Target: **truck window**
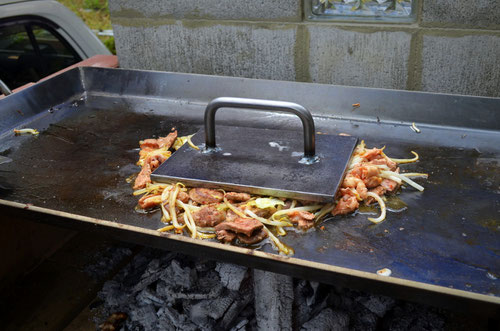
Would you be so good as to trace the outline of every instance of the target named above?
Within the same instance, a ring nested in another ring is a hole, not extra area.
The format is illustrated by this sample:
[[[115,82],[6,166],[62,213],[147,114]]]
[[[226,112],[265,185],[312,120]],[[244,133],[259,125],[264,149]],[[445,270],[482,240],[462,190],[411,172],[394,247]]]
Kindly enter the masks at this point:
[[[29,82],[36,82],[42,78],[77,62],[81,60],[71,47],[51,28],[42,24],[29,22],[24,20],[17,23],[10,22],[4,26],[0,25],[0,77],[12,90]]]

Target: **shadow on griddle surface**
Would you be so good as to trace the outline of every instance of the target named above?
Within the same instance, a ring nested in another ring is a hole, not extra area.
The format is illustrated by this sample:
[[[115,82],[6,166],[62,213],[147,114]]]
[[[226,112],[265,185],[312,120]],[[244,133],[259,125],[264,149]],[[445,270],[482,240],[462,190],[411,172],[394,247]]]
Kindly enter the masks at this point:
[[[400,143],[395,139],[362,137],[369,147],[387,145],[386,154],[398,158],[410,156],[411,149],[417,151],[422,158],[418,163],[401,166],[403,172],[429,172],[429,180],[418,180],[425,188],[423,194],[407,187],[389,204],[403,211],[388,213],[387,220],[375,226],[367,220],[368,208],[349,216],[330,218],[321,224],[324,228],[317,228],[305,233],[291,231],[281,240],[294,249],[297,258],[370,272],[383,268],[392,269],[392,276],[485,294],[500,295],[497,278],[500,273],[499,252],[499,200],[498,155],[482,154],[478,151]],[[163,109],[138,108],[116,98],[98,97],[92,103],[84,102],[71,115],[47,126],[38,137],[10,137],[2,143],[4,156],[13,160],[0,165],[0,181],[5,189],[0,189],[0,198],[151,229],[162,227],[159,213],[143,214],[134,211],[137,201],[126,179],[138,172],[137,161],[139,140],[164,135],[174,126],[182,136],[198,131],[199,123],[188,122],[178,111],[169,117],[166,103]],[[349,129],[350,123],[331,120],[332,133],[338,133]],[[275,252],[267,242],[261,249],[268,252]],[[6,149],[14,140],[19,146]],[[381,123],[382,130],[391,130],[392,124],[386,127]]]

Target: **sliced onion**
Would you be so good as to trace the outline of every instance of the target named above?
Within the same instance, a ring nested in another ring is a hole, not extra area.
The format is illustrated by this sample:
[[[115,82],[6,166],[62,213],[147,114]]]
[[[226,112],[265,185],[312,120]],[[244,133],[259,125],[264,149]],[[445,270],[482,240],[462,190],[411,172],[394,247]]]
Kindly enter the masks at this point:
[[[285,236],[287,234],[285,230],[284,231],[283,227],[276,227],[276,229],[277,235],[281,236]]]
[[[187,141],[190,146],[191,147],[196,150],[199,150],[199,147],[195,145],[194,144],[191,139],[191,137],[194,135],[190,135],[188,136],[187,137]]]
[[[261,222],[262,223],[269,225],[281,227],[282,226],[289,226],[289,227],[293,226],[291,223],[287,222],[270,220],[260,217],[251,211],[247,209],[246,208],[245,212],[247,215]]]
[[[176,229],[182,229],[187,225],[185,222],[184,226],[182,226],[178,223],[175,209],[177,197],[178,193],[180,189],[177,185],[175,189],[173,192],[169,192],[169,202],[170,214],[172,222],[172,223]]]
[[[334,209],[335,205],[336,204],[330,203],[332,204],[327,204],[319,211],[315,213],[315,223],[322,219],[325,215],[329,213]]]
[[[394,172],[390,171],[381,171],[381,174],[384,176],[393,176],[398,178],[402,180],[411,186],[420,191],[424,191],[424,187],[423,187],[410,179],[399,173]]]
[[[274,243],[277,247],[280,252],[282,252],[286,255],[293,255],[294,252],[293,249],[286,247],[265,225],[263,228],[266,232],[270,238]]]
[[[202,227],[196,226],[197,231],[200,232],[207,232],[211,233],[215,232],[215,228],[213,227]]]
[[[167,232],[173,230],[175,227],[172,225],[168,225],[166,226],[161,228],[156,231],[163,232]]]
[[[190,211],[190,208],[185,204],[181,201],[177,199],[175,203],[184,209],[184,217],[185,223],[190,231],[191,233],[191,237],[196,239],[197,235],[197,231],[195,222]]]
[[[386,216],[386,206],[384,202],[380,196],[372,192],[368,192],[367,195],[368,196],[374,198],[379,204],[381,211],[381,215],[377,218],[372,218],[370,217],[367,219],[374,223],[378,223],[382,222],[385,218]]]
[[[212,239],[216,237],[216,234],[214,233],[208,233],[210,234],[198,232],[197,234],[198,238],[205,239]]]
[[[421,177],[428,178],[429,175],[425,173],[402,173],[401,175],[405,176],[406,177]]]
[[[288,215],[290,212],[295,211],[308,211],[310,212],[315,211],[322,208],[324,206],[320,205],[310,205],[312,206],[307,206],[292,208],[281,210],[274,213],[271,217],[272,220],[276,221],[276,217],[280,215]]]
[[[241,217],[246,218],[246,215],[244,214],[238,209],[234,206],[228,202],[227,198],[224,197],[224,201],[227,207],[230,209],[236,214]]]
[[[403,159],[391,158],[389,159],[395,162],[400,164],[409,163],[415,162],[419,160],[419,156],[416,152],[412,151],[411,152],[414,156],[415,154],[415,157],[410,159]]]

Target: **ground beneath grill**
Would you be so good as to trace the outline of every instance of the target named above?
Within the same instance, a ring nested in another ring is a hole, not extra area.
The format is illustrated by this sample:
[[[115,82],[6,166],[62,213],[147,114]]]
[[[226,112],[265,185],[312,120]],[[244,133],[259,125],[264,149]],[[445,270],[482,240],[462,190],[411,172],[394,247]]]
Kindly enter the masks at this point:
[[[98,328],[112,313],[123,312],[129,317],[120,325],[123,330],[160,330],[169,329],[214,330],[254,330],[276,324],[296,330],[326,330],[334,328],[345,330],[449,330],[488,329],[488,321],[477,316],[463,315],[443,310],[352,290],[282,276],[229,264],[189,257],[181,254],[131,245],[97,236],[92,233],[79,233],[53,255],[20,280],[2,296],[0,322],[4,330],[89,330]],[[273,307],[278,310],[278,318],[273,321]],[[291,323],[282,319],[287,316],[291,318]]]

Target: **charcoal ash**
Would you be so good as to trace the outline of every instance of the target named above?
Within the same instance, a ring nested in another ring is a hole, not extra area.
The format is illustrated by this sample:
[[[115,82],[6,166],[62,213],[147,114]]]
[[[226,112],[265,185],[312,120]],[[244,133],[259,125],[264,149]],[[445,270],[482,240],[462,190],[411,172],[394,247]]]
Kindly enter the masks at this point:
[[[179,254],[149,249],[145,249],[133,258],[128,265],[111,280],[107,281],[98,295],[102,302],[100,315],[105,316],[117,311],[125,312],[128,316],[121,330],[197,330],[228,329],[235,327],[245,329],[253,315],[253,309],[249,312],[247,308],[253,304],[253,289],[248,277],[247,269],[237,266],[190,258]],[[102,321],[95,321],[99,325]]]
[[[300,329],[302,331],[345,331],[349,330],[349,316],[346,312],[342,311],[335,311],[330,308],[326,308],[314,317],[302,325]]]
[[[237,291],[239,289],[240,285],[243,280],[247,275],[248,268],[242,266],[226,263],[217,262],[216,269],[219,275],[221,281],[224,286],[229,289]]]
[[[381,325],[384,330],[394,331],[405,330],[444,330],[446,327],[446,316],[439,309],[407,303],[403,303],[397,306],[388,314],[384,318]]]
[[[113,245],[107,246],[101,250],[98,250],[92,258],[91,262],[84,266],[83,271],[89,276],[93,279],[97,281],[104,281],[114,269],[118,267],[123,261],[132,256],[133,252],[130,246],[126,244],[115,244]]]
[[[443,311],[382,296],[341,288],[306,280],[294,279],[288,276],[257,270],[252,270],[236,265],[193,258],[181,254],[145,248],[133,257],[127,265],[112,279],[106,282],[100,292],[99,318],[95,320],[97,326],[102,324],[112,313],[121,312],[129,317],[121,325],[121,330],[231,330],[235,331],[272,330],[404,330],[446,330],[449,313]]]
[[[292,309],[294,297],[293,284],[293,277],[255,269],[253,273],[254,294],[256,317],[258,329],[263,330],[292,330]]]
[[[294,292],[293,315],[293,324],[295,329],[297,329],[317,314],[322,310],[328,306],[329,292],[328,286],[315,282],[304,280],[295,280]]]

